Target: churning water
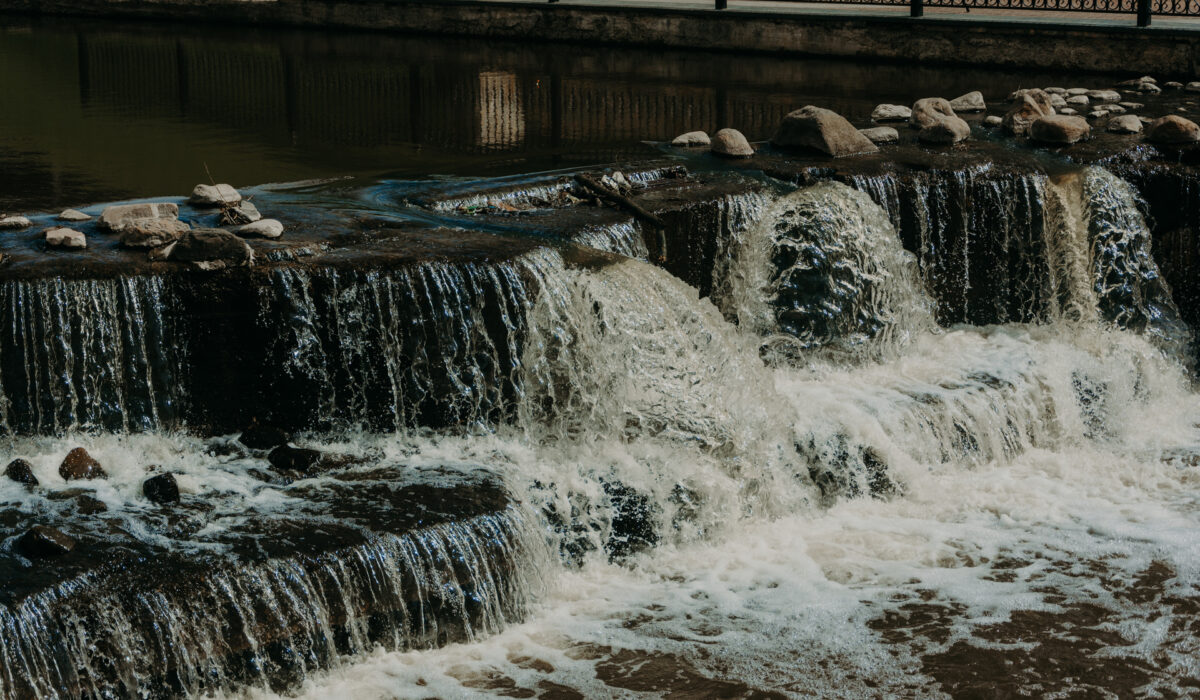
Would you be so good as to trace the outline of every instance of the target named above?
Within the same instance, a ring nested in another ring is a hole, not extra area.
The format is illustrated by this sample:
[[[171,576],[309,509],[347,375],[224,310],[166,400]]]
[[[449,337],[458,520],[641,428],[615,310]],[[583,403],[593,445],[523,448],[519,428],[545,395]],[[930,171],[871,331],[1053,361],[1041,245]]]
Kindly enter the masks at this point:
[[[369,402],[333,396],[366,383],[336,379],[373,356],[396,387],[418,385],[432,364],[468,429],[447,431],[408,428],[405,415],[392,415],[397,431],[312,436],[333,449],[383,455],[416,470],[458,464],[484,465],[513,496],[524,519],[520,611],[497,611],[478,631],[435,650],[420,642],[363,641],[329,671],[307,671],[287,693],[308,697],[824,697],[1181,696],[1200,688],[1200,429],[1200,408],[1186,365],[1190,339],[1151,256],[1149,230],[1130,186],[1101,169],[1086,169],[1071,176],[1019,185],[1042,208],[1024,236],[1040,240],[1038,310],[1019,322],[939,327],[922,255],[905,252],[881,191],[824,183],[747,206],[747,224],[723,243],[730,259],[716,266],[714,302],[645,260],[613,256],[601,264],[575,265],[553,249],[539,249],[485,273],[431,269],[423,289],[440,288],[438,322],[467,329],[442,339],[453,352],[413,363],[401,352],[389,357],[386,332],[376,346],[344,347],[353,362],[319,353],[332,322],[319,324],[303,292],[289,292],[300,328],[292,371],[313,375],[332,414]],[[163,435],[81,438],[106,465],[150,459],[182,473],[185,489],[239,492],[266,511],[289,504],[188,457],[188,439]],[[371,277],[330,282],[343,320],[367,311],[387,319],[397,280]],[[503,291],[510,333],[502,342],[472,314],[488,283]],[[118,468],[103,497],[119,512],[137,483]],[[272,697],[276,692],[251,676],[246,687],[220,689],[231,696]],[[494,411],[487,391],[507,394],[512,410]],[[17,446],[47,456],[60,439]],[[34,459],[38,473],[52,479],[52,457]],[[295,275],[279,281],[299,290],[311,283]]]

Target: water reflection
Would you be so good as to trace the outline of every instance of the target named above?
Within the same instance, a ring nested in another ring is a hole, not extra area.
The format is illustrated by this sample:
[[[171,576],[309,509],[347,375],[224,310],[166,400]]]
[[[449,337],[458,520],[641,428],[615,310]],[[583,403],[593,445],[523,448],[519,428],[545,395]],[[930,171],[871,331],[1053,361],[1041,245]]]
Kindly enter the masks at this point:
[[[350,174],[425,177],[432,174],[493,175],[653,154],[646,141],[666,140],[683,131],[735,126],[754,139],[767,138],[785,112],[812,101],[864,120],[879,100],[907,101],[924,94],[954,95],[974,89],[1006,91],[1013,85],[1035,83],[1040,76],[773,57],[512,43],[355,33],[244,29],[204,26],[3,19],[0,28],[0,93],[15,98],[0,116],[0,209],[48,208],[122,197],[182,193],[204,177],[205,164],[219,179],[248,184]]]

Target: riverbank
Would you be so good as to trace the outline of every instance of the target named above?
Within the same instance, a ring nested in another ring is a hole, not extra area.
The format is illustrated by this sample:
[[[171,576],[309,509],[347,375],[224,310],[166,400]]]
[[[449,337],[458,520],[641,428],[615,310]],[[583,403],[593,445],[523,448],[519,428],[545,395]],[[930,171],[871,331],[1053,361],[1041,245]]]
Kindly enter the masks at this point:
[[[322,0],[217,1],[179,0],[116,2],[109,0],[0,0],[0,12],[33,14],[181,20],[260,25],[278,25],[377,30],[434,35],[802,55],[937,64],[1130,73],[1150,72],[1169,77],[1193,77],[1200,57],[1200,33],[1191,28],[1192,20],[1157,20],[1151,28],[1136,28],[1131,17],[1063,19],[1061,13],[1045,17],[936,13],[914,20],[890,9],[824,8],[776,3],[745,3],[720,12],[703,3],[657,1],[600,5],[531,2]]]

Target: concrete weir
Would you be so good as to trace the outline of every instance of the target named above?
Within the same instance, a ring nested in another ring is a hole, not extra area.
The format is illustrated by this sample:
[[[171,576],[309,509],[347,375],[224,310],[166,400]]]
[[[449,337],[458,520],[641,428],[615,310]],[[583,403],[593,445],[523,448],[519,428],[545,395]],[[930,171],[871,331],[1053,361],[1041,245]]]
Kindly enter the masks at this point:
[[[127,1],[97,0],[0,0],[0,12],[185,20],[382,30],[430,35],[462,35],[492,38],[791,54],[939,64],[1113,72],[1149,72],[1173,76],[1194,75],[1200,53],[1200,35],[1181,21],[1160,20],[1151,28],[1133,27],[1133,19],[1052,21],[990,17],[934,16],[916,19],[869,10],[819,11],[752,6],[718,11],[692,3],[607,6],[521,2],[321,0],[271,0],[266,2],[185,0]]]

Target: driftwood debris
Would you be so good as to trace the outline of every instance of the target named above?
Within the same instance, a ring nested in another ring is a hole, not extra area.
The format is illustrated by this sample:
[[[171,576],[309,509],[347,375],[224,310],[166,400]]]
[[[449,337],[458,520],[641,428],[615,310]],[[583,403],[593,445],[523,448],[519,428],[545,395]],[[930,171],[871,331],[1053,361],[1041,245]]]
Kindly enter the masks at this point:
[[[619,208],[626,210],[642,221],[650,224],[660,230],[665,229],[665,223],[656,215],[648,211],[628,198],[602,184],[598,181],[585,174],[581,173],[575,176],[575,180],[598,197]]]

